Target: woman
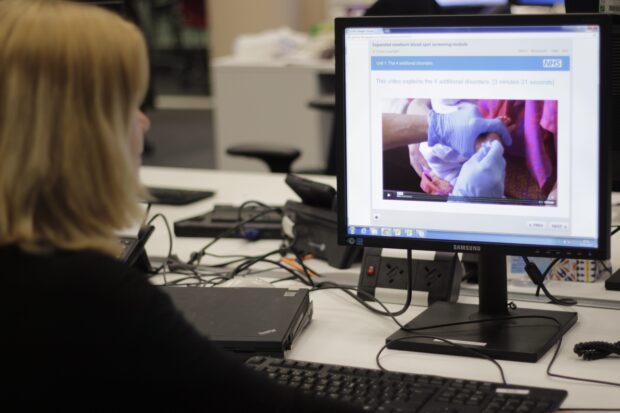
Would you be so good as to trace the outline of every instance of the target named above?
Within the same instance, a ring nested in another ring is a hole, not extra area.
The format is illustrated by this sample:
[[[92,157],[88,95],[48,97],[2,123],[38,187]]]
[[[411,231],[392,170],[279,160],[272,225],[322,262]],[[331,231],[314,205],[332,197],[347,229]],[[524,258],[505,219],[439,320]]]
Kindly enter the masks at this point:
[[[100,8],[55,0],[0,0],[0,280],[0,324],[3,328],[0,358],[0,400],[20,401],[20,410],[27,410],[26,406],[41,403],[46,410],[67,409],[118,411],[131,409],[231,411],[334,411],[347,409],[321,400],[311,399],[272,384],[250,372],[214,347],[183,320],[167,296],[149,283],[145,277],[115,259],[120,247],[114,232],[135,222],[141,214],[136,202],[141,191],[137,176],[143,131],[148,122],[138,109],[147,88],[147,60],[144,40],[135,26]]]

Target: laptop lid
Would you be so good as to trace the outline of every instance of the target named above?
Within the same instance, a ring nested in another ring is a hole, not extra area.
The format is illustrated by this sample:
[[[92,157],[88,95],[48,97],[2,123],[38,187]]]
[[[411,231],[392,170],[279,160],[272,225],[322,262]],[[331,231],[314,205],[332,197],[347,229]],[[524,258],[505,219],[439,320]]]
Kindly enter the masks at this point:
[[[187,287],[163,287],[164,291],[170,296],[176,306],[190,323],[200,332],[227,350],[238,352],[273,352],[280,353],[290,348],[292,341],[308,322],[311,315],[311,306],[307,290],[293,290],[277,288],[209,288]]]

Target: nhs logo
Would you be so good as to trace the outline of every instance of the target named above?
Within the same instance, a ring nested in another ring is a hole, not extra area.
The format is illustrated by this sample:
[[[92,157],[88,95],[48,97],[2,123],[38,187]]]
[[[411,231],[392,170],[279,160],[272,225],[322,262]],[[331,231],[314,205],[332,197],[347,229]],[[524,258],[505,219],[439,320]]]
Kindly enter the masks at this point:
[[[557,69],[562,68],[563,64],[563,63],[562,59],[554,59],[546,58],[548,59],[543,59],[542,62],[543,68]]]

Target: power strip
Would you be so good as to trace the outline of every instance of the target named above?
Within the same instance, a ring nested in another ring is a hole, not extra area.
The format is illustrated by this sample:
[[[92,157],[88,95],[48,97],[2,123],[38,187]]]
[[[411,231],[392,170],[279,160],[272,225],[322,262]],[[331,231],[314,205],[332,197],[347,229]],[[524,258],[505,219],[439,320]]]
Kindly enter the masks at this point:
[[[436,301],[443,301],[456,302],[458,298],[463,271],[463,267],[456,253],[450,253],[436,252],[434,260],[418,259],[413,259],[412,265],[413,283],[413,290],[428,292],[428,305]],[[402,258],[382,256],[382,248],[365,248],[358,284],[357,288],[374,297],[378,288],[384,288],[398,290],[407,290],[407,258]],[[365,300],[369,300],[366,295],[357,293],[359,297]]]

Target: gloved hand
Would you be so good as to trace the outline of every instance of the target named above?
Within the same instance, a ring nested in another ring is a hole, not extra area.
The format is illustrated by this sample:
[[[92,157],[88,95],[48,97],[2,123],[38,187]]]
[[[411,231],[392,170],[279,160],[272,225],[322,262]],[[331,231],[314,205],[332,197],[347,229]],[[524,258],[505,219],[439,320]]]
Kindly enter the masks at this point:
[[[468,104],[461,107],[457,110],[453,112],[445,114],[440,114],[432,110],[428,114],[427,118],[428,122],[428,145],[432,146],[439,143],[450,147],[466,157],[472,156],[475,152],[475,142],[479,135],[490,132],[494,132],[500,135],[504,145],[509,147],[512,143],[512,139],[504,123],[499,119],[485,119],[475,105]]]
[[[506,170],[506,162],[503,156],[503,147],[499,141],[493,141],[485,144],[472,157],[463,164],[451,195],[455,196],[472,197],[481,197],[500,198],[504,196],[504,185]]]

